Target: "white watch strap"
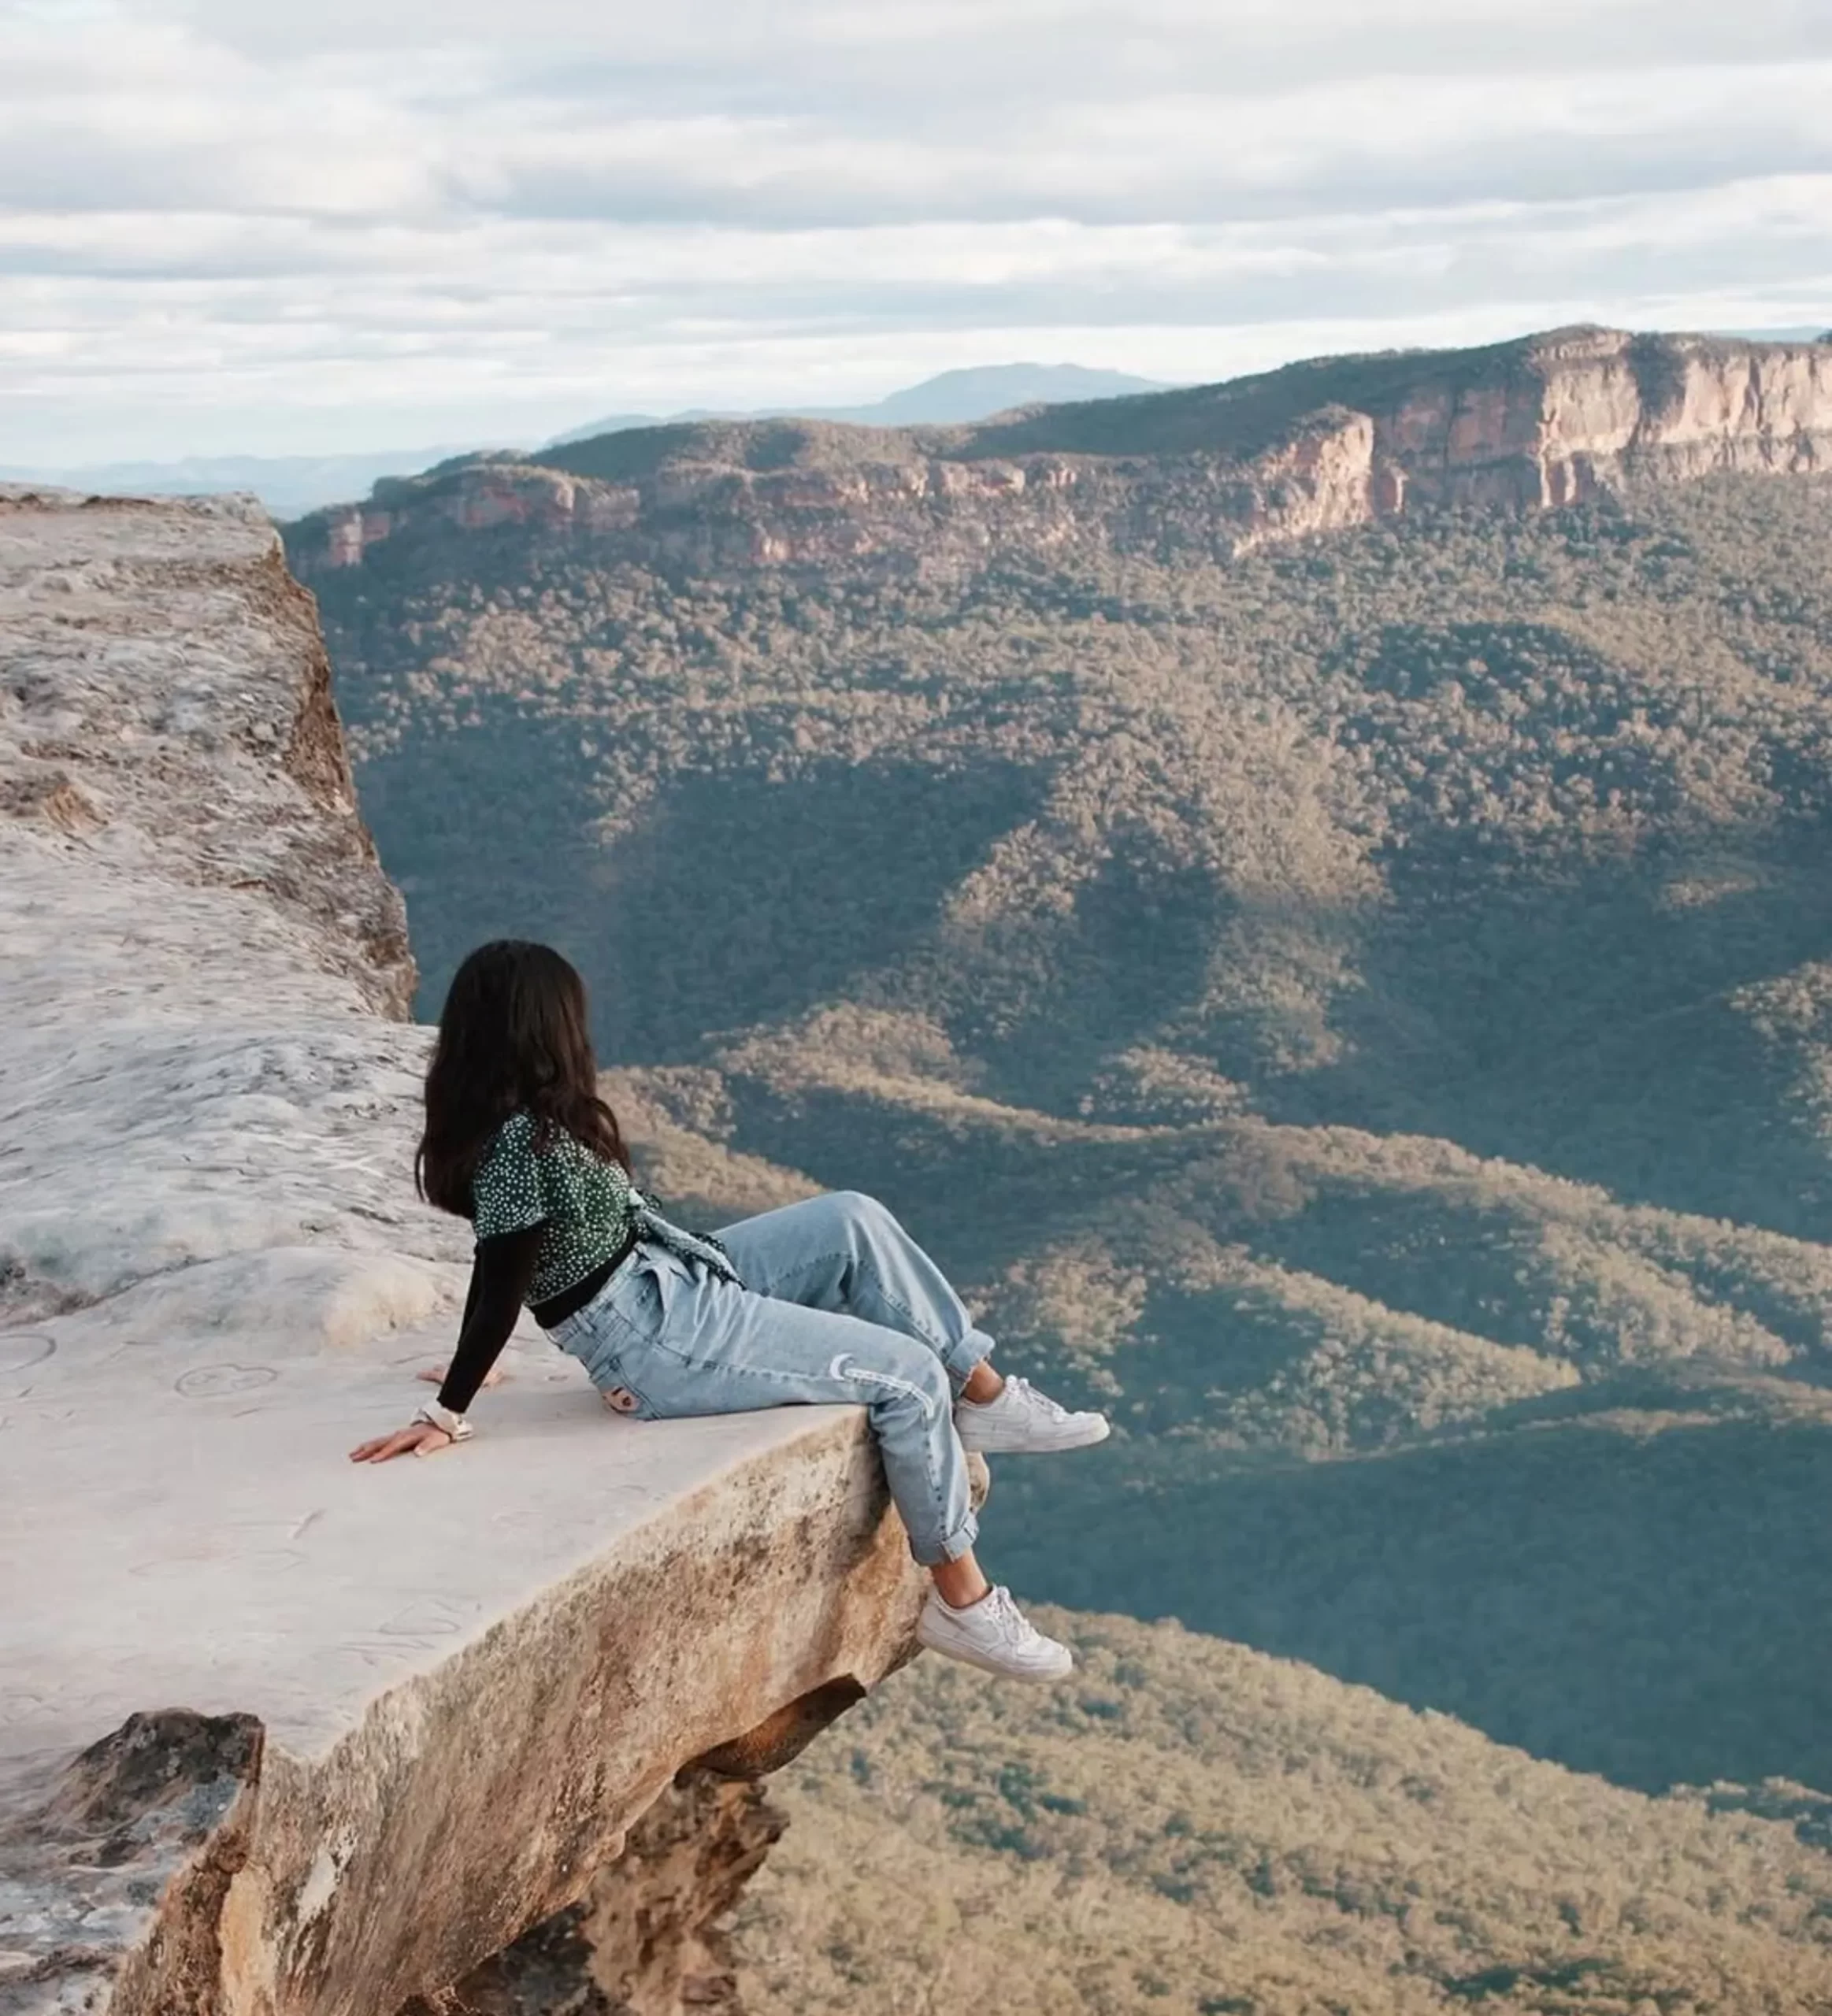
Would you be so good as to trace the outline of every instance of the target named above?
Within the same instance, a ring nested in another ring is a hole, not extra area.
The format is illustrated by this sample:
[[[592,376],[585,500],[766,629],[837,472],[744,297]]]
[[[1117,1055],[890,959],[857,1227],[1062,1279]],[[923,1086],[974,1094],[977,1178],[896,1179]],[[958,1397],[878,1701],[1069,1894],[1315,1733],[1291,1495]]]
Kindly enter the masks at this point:
[[[435,1426],[456,1441],[468,1439],[475,1432],[464,1416],[434,1402],[421,1406],[415,1417],[417,1421]]]

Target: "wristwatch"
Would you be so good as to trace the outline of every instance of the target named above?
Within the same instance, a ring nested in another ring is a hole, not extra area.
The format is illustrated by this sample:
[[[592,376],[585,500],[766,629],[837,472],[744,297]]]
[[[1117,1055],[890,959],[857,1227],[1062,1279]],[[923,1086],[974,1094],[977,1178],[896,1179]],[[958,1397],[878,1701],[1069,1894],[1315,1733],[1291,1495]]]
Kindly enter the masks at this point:
[[[434,1402],[421,1406],[414,1417],[416,1422],[436,1426],[456,1442],[469,1439],[475,1431],[464,1416]]]

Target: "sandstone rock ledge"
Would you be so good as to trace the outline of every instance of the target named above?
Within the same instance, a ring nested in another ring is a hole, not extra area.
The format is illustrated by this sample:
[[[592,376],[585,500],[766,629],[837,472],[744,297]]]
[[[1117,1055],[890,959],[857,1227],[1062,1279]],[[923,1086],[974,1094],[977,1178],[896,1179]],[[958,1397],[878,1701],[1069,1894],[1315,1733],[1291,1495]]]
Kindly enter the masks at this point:
[[[0,491],[0,2011],[160,2016],[383,2016],[451,1984],[580,1899],[647,1809],[670,1844],[703,1807],[731,1840],[712,1856],[729,1875],[756,1847],[730,1799],[666,1789],[693,1759],[740,1777],[766,1767],[906,1655],[918,1589],[856,1410],[817,1410],[659,1426],[617,1421],[536,1332],[516,1343],[476,1443],[434,1461],[357,1469],[345,1455],[361,1436],[404,1418],[452,1332],[463,1232],[413,1203],[407,1173],[425,1034],[401,1020],[413,984],[401,911],[357,816],[314,617],[263,517],[235,504],[121,502]],[[603,1882],[562,1934],[624,1908]],[[681,1970],[649,1953],[644,1977],[678,1994]]]

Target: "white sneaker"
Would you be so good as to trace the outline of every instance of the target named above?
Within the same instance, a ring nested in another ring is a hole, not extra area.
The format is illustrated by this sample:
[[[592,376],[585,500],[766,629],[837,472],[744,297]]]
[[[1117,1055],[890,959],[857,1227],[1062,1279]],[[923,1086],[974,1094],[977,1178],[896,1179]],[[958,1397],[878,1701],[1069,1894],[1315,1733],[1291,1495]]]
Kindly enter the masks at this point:
[[[1071,1413],[1034,1388],[1022,1377],[1010,1377],[997,1397],[985,1403],[962,1400],[956,1404],[955,1421],[963,1448],[983,1454],[1055,1451],[1090,1446],[1107,1439],[1111,1427],[1104,1415],[1093,1412]]]
[[[1049,1681],[1065,1677],[1074,1670],[1074,1657],[1067,1647],[1042,1635],[1023,1617],[1006,1588],[996,1586],[984,1599],[958,1610],[932,1591],[920,1616],[917,1634],[920,1644],[932,1651],[1002,1677],[1030,1681]]]

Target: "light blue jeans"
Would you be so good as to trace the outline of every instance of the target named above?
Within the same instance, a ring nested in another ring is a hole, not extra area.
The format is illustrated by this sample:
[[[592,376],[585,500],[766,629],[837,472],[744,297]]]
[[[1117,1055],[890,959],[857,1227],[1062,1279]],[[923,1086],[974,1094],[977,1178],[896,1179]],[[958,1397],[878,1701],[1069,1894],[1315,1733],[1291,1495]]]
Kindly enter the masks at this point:
[[[859,1192],[832,1192],[744,1220],[718,1232],[744,1285],[721,1279],[708,1266],[643,1240],[592,1302],[549,1332],[555,1343],[584,1363],[594,1384],[620,1410],[649,1419],[742,1412],[792,1403],[855,1403],[866,1406],[891,1492],[917,1561],[929,1566],[959,1557],[977,1536],[964,1454],[954,1426],[953,1405],[961,1384],[992,1348],[939,1269],[882,1204]]]

